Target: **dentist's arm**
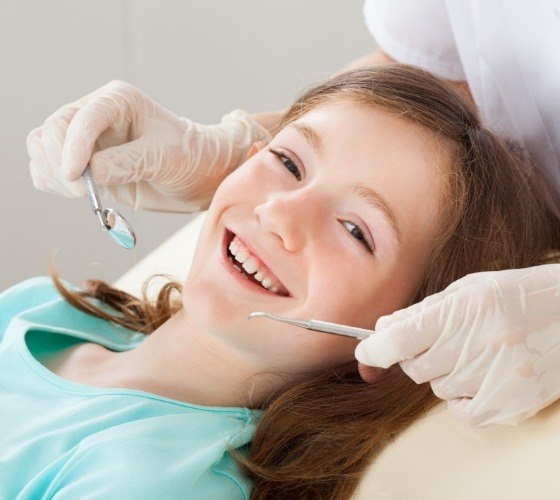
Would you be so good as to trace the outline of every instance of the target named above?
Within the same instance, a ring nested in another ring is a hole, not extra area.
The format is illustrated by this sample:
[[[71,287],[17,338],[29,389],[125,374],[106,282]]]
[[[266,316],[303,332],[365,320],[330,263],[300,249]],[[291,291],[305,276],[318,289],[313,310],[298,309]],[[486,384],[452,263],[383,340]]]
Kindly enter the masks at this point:
[[[377,333],[359,344],[355,356],[364,365],[387,368],[398,362],[405,373],[417,383],[429,382],[436,396],[447,401],[449,410],[458,417],[471,425],[479,426],[496,423],[503,424],[517,424],[560,398],[560,264],[550,264],[531,268],[471,274],[451,284],[447,289],[405,309],[379,319],[376,325]]]
[[[175,115],[152,100],[135,87],[125,82],[115,81],[104,86],[76,102],[64,106],[48,118],[42,126],[30,132],[27,141],[32,179],[36,188],[69,197],[85,195],[85,183],[79,178],[89,161],[101,194],[141,209],[168,211],[190,212],[206,208],[221,180],[241,163],[252,142],[269,140],[269,132],[245,112],[238,110],[225,115],[218,125],[203,125]]]

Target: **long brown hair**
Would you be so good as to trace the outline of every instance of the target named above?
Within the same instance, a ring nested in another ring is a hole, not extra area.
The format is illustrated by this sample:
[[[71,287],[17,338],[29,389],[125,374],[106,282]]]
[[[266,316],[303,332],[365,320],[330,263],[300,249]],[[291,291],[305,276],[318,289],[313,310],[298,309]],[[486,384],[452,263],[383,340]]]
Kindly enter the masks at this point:
[[[343,99],[384,111],[418,124],[440,140],[448,154],[450,173],[445,177],[446,202],[440,234],[434,243],[424,275],[411,302],[416,302],[443,289],[458,278],[474,272],[533,266],[550,261],[552,251],[560,247],[560,224],[542,203],[532,166],[527,157],[489,132],[481,123],[474,109],[463,97],[444,82],[419,69],[402,65],[396,65],[356,70],[342,74],[311,89],[295,102],[283,118],[280,128],[322,104]],[[362,382],[355,365],[329,370],[271,396],[263,406],[264,412],[247,457],[236,455],[237,462],[254,481],[252,498],[348,498],[355,489],[364,470],[391,440],[438,402],[428,384],[416,385],[395,365],[385,378],[371,385]],[[140,300],[99,281],[89,281],[81,292],[69,292],[52,271],[55,284],[66,300],[79,309],[136,330],[151,333],[181,307],[180,301],[172,299],[173,292],[180,293],[180,285],[171,281],[162,288],[155,303],[147,300],[145,290]],[[115,315],[108,314],[87,301],[88,296],[100,299],[115,308]]]

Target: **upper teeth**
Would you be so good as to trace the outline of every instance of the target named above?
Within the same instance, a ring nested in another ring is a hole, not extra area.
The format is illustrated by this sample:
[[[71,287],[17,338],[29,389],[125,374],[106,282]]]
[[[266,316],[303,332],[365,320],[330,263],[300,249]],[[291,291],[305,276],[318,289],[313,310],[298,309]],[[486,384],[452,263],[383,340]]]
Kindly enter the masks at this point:
[[[257,271],[254,277],[257,281],[261,282],[262,286],[274,293],[278,292],[280,285],[275,277],[268,274],[266,268],[259,268],[262,264],[245,248],[235,238],[228,247],[235,260],[240,263],[248,274],[252,274]]]
[[[253,274],[257,269],[257,264],[255,260],[250,257],[248,259],[243,262],[242,266],[249,274]]]
[[[235,257],[235,258],[238,262],[243,263],[249,258],[249,252],[243,249],[240,250],[239,249],[237,254],[232,253]],[[231,249],[231,244],[230,246],[230,251]]]

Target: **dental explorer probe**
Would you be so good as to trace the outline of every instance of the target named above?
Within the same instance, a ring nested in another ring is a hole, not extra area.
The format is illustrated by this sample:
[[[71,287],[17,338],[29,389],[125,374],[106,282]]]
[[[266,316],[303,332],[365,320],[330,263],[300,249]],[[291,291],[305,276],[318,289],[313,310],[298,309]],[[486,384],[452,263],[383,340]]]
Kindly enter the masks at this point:
[[[248,320],[257,317],[265,317],[277,321],[319,332],[327,333],[337,335],[351,337],[361,340],[363,340],[375,333],[375,331],[354,327],[333,323],[316,320],[300,320],[279,316],[264,312],[253,312],[248,315]]]

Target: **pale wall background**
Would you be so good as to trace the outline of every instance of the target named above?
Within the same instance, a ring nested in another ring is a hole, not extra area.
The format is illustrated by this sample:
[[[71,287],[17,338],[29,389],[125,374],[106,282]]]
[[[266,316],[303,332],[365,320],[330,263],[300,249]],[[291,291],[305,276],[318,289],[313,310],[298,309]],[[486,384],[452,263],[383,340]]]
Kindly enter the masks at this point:
[[[66,199],[34,190],[29,174],[25,140],[27,133],[63,104],[73,101],[113,79],[121,79],[134,83],[150,96],[178,114],[203,123],[216,123],[223,114],[237,107],[256,112],[284,107],[308,85],[331,74],[352,60],[376,49],[362,19],[360,0],[201,0],[197,1],[147,0],[0,0],[0,253],[1,259],[0,290],[31,276],[46,274],[48,256],[56,250],[58,267],[62,276],[77,285],[89,277],[112,281],[147,254],[188,220],[186,215],[139,212],[103,199],[105,207],[114,207],[126,216],[138,236],[137,248],[132,251],[121,249],[100,229],[87,199]]]

